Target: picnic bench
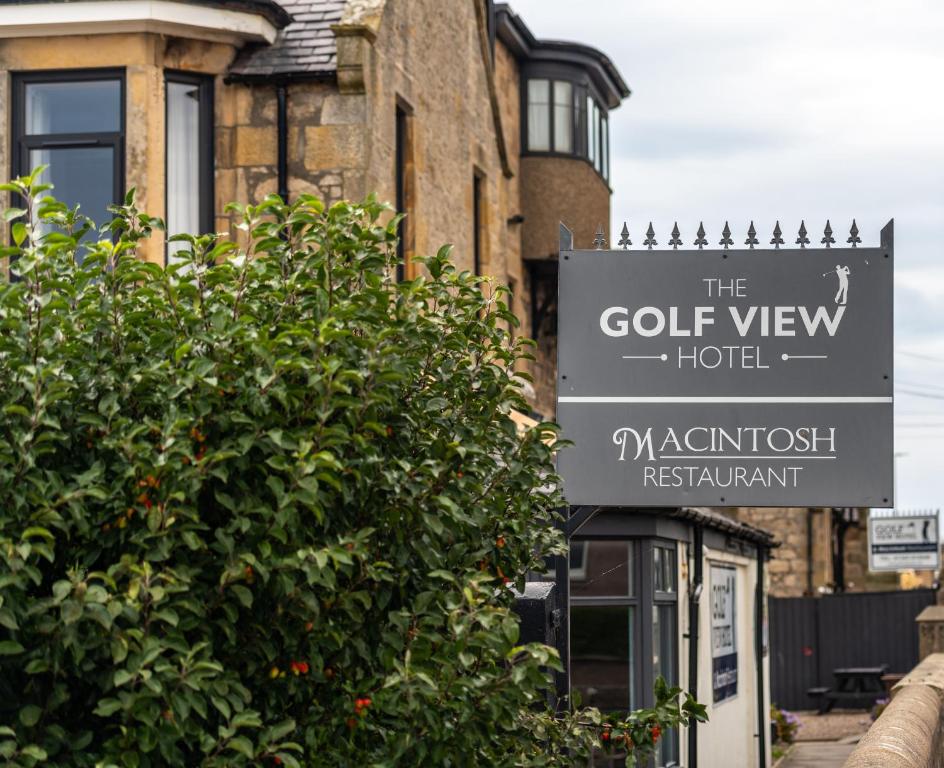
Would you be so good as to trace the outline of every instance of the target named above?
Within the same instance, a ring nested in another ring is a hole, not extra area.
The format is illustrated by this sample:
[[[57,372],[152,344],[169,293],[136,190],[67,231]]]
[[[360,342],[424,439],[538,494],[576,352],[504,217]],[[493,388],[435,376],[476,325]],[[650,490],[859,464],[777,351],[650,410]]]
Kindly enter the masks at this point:
[[[820,686],[807,689],[807,694],[811,697],[819,700],[818,714],[826,714],[838,703],[842,706],[853,708],[871,708],[877,700],[886,696],[886,688],[882,679],[887,670],[887,665],[873,667],[861,667],[837,668],[833,670],[834,684],[831,688]]]

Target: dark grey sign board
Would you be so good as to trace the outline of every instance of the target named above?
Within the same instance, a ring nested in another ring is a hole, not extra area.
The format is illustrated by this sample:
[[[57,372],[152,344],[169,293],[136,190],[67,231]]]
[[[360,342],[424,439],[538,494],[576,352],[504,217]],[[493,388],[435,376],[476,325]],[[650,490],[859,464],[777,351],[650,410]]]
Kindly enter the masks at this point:
[[[886,507],[893,506],[893,246],[891,222],[882,232],[881,247],[724,250],[562,250],[560,255],[557,418],[572,446],[561,451],[557,462],[568,504],[619,506],[855,506]]]

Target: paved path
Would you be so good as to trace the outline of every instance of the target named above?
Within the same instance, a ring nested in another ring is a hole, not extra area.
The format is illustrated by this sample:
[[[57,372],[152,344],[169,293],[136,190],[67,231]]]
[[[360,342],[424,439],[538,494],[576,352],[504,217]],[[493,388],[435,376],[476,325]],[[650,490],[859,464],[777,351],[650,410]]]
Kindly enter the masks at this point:
[[[841,768],[856,746],[855,744],[842,744],[835,742],[798,742],[780,768]]]

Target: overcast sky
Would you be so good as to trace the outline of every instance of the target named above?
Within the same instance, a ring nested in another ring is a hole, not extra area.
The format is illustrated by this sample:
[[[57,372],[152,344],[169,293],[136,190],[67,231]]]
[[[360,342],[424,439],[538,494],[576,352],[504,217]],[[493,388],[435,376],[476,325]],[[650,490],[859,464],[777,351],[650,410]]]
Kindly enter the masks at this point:
[[[843,246],[852,217],[857,219],[865,245],[878,243],[879,231],[889,218],[895,218],[896,272],[896,441],[899,508],[944,508],[944,153],[944,4],[939,0],[719,0],[509,0],[537,37],[578,41],[598,47],[611,57],[634,93],[611,117],[611,139],[614,229],[626,218],[637,238],[651,219],[663,244],[676,219],[687,242],[702,219],[714,245],[727,218],[741,243],[752,218],[764,243],[778,218],[791,244],[802,218],[818,242],[827,217]]]

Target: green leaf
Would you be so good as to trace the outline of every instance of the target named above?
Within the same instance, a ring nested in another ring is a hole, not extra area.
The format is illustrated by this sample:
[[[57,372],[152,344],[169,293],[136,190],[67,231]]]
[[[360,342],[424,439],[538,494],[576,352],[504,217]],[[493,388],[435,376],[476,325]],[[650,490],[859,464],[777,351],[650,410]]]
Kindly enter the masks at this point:
[[[19,719],[22,724],[27,727],[32,727],[38,722],[42,714],[42,710],[38,706],[32,705],[28,705],[28,706],[21,708],[19,712]]]
[[[100,700],[93,713],[105,718],[110,716],[122,708],[121,702],[117,699],[113,698],[108,698]]]
[[[12,225],[11,232],[14,242],[18,247],[21,246],[26,239],[27,235],[27,226],[22,222],[17,222]]]
[[[134,673],[126,669],[123,668],[115,670],[113,678],[113,683],[115,687],[120,687],[134,678]]]
[[[247,738],[243,736],[235,736],[229,740],[227,747],[231,750],[243,755],[249,759],[253,759],[254,755],[254,750],[252,742]]]
[[[4,656],[17,655],[25,651],[24,647],[18,642],[11,640],[0,641],[0,656]]]

